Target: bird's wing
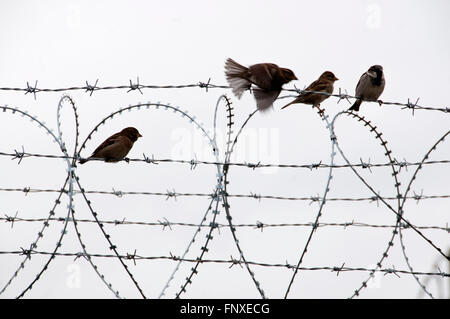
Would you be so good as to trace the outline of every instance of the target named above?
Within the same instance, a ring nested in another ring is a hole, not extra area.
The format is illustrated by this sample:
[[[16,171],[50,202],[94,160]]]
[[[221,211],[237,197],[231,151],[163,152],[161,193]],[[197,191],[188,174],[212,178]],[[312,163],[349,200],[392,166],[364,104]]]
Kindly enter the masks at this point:
[[[281,91],[279,90],[268,91],[257,88],[256,87],[253,91],[257,104],[257,108],[261,111],[265,111],[269,109],[273,104],[279,95]]]
[[[287,105],[282,108],[284,108],[292,104],[297,103],[314,104],[319,103],[329,96],[321,96],[320,93],[313,93],[316,92],[323,92],[331,94],[333,90],[333,86],[331,82],[325,81],[316,80],[307,87],[304,91],[313,91],[311,92],[301,92],[297,98]]]
[[[359,80],[355,90],[355,96],[359,98],[365,99],[366,96],[368,92],[369,92],[372,85],[371,86],[370,76],[369,76],[366,71],[365,73],[363,73]]]
[[[317,80],[313,82],[304,90],[307,91],[314,91],[312,92],[302,92],[299,97],[303,96],[304,97],[310,96],[311,95],[315,93],[313,92],[329,92],[330,88],[330,83],[318,80]]]
[[[359,88],[361,84],[361,80],[365,77],[366,73],[365,71],[361,76],[357,84],[356,89],[357,90],[358,90],[358,86]]]
[[[250,67],[251,79],[252,83],[265,90],[273,90],[273,83],[274,77],[278,71],[279,67],[274,64],[270,63],[263,63],[261,64],[257,64]]]
[[[92,155],[90,156],[95,157],[95,153],[96,154],[101,150],[117,142],[118,138],[119,136],[120,138],[120,132],[114,134],[108,138],[98,146],[92,154]]]

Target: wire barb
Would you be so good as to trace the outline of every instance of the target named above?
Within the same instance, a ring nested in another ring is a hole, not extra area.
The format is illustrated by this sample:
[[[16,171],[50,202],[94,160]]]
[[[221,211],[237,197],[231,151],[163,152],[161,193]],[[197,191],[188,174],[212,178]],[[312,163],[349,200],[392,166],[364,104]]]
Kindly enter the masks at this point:
[[[143,92],[141,90],[142,87],[139,82],[139,77],[137,77],[137,83],[132,83],[132,81],[130,78],[129,83],[130,83],[129,86],[129,91],[128,89],[127,93],[134,90],[138,90],[143,96]]]
[[[210,87],[210,83],[211,79],[210,77],[206,83],[202,82],[198,82],[198,86],[201,88],[205,88],[206,92],[208,92],[208,88]]]
[[[20,152],[16,150],[14,150],[15,154],[13,158],[12,156],[12,160],[17,159],[19,159],[18,164],[20,164],[21,163],[23,158],[25,157],[29,157],[31,155],[25,155],[25,152],[23,144],[22,147],[22,152]]]
[[[25,95],[29,93],[32,93],[34,97],[35,101],[36,99],[36,93],[37,93],[39,89],[38,90],[37,85],[38,81],[36,79],[34,87],[30,86],[29,82],[27,82],[27,87],[25,91]]]
[[[88,83],[88,81],[86,81],[86,85],[85,89],[86,91],[84,92],[90,92],[89,95],[90,96],[92,96],[93,92],[97,89],[100,89],[97,86],[99,79],[96,79],[95,84],[93,86]]]

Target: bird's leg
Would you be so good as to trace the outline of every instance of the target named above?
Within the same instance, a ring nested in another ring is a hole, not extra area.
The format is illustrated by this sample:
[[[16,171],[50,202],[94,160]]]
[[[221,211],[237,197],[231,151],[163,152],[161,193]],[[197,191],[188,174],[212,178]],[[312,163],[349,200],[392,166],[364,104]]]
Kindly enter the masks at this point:
[[[381,107],[384,102],[381,100],[377,100],[378,103],[380,107]]]
[[[313,109],[315,106],[318,110],[318,114],[321,116],[323,116],[324,112],[324,110],[320,108],[320,104],[316,104],[318,105],[313,105]]]
[[[124,159],[129,165],[130,159],[128,157],[125,157]]]

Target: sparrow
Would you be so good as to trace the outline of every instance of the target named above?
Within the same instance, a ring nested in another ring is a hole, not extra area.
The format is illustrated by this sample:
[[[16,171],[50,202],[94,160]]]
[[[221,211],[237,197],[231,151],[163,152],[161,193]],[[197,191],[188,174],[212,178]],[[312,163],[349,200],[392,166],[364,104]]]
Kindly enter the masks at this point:
[[[305,90],[306,91],[324,92],[332,95],[334,88],[334,82],[339,79],[330,71],[326,71],[321,74],[319,78],[310,84]],[[283,109],[292,104],[298,103],[309,104],[313,106],[318,108],[321,113],[324,111],[320,109],[320,103],[329,97],[329,95],[311,92],[302,92],[296,99],[281,108]]]
[[[385,85],[385,80],[383,71],[383,67],[380,65],[373,65],[361,76],[359,81],[356,87],[355,94],[357,98],[355,102],[348,110],[358,111],[363,100],[370,101],[377,101],[379,97],[382,93],[384,89]],[[381,101],[379,101],[381,107]]]
[[[225,72],[226,78],[235,96],[240,99],[244,91],[250,88],[252,84],[256,86],[253,90],[254,95],[257,104],[257,108],[261,111],[266,111],[272,105],[279,95],[282,89],[282,86],[292,80],[297,80],[297,78],[292,70],[286,68],[282,68],[272,63],[262,63],[256,64],[246,67],[236,62],[230,58],[228,58],[225,63]]]
[[[138,138],[142,136],[135,127],[127,127],[121,131],[112,135],[97,147],[90,157],[86,159],[80,159],[79,163],[83,164],[90,160],[94,158],[103,159],[107,162],[117,162],[124,158],[128,154],[132,147],[134,143]]]

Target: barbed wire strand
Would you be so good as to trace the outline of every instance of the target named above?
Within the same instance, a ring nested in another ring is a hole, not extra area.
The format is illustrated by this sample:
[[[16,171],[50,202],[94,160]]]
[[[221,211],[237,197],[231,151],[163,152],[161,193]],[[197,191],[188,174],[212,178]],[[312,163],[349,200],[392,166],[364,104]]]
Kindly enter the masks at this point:
[[[216,196],[214,192],[204,193],[191,193],[172,191],[168,190],[159,192],[137,191],[125,191],[114,189],[110,191],[94,190],[84,190],[84,193],[89,194],[110,195],[118,197],[140,195],[155,196],[169,198],[192,197],[202,197],[213,198]],[[256,192],[249,192],[249,194],[227,194],[227,197],[232,198],[245,198],[254,199],[260,202],[262,199],[296,201],[319,202],[323,200],[323,196],[314,195],[302,196],[285,196],[260,194]],[[377,203],[377,200],[381,199],[388,201],[397,200],[397,196],[381,196],[359,197],[331,197],[326,199],[327,202],[362,202],[364,201]],[[33,188],[26,186],[25,187],[11,188],[0,188],[0,191],[9,192],[22,192],[26,194],[49,193],[60,193],[58,192],[68,193],[68,190],[64,188],[60,189],[47,189]],[[450,194],[432,195],[416,194],[405,197],[406,199],[410,199],[418,201],[437,199],[450,199]],[[78,190],[73,190],[74,195],[82,194],[82,191]]]
[[[37,86],[38,80],[33,87],[27,81],[27,87],[0,87],[0,91],[23,92],[26,94],[33,94],[35,100],[37,93],[75,91],[84,91],[91,96],[94,91],[109,90],[127,90],[127,94],[132,91],[137,91],[143,94],[142,89],[172,89],[195,88],[205,89],[207,93],[209,89],[231,89],[231,87],[226,85],[217,85],[210,83],[211,77],[206,83],[201,81],[193,84],[169,85],[145,85],[139,83],[139,78],[137,78],[137,82],[134,84],[130,78],[128,85],[97,86],[99,79],[97,79],[94,85],[90,85],[87,80],[85,85],[81,86],[75,86],[63,88],[38,88]],[[430,107],[417,105],[420,98],[417,98],[415,104],[408,98],[406,103],[382,101],[381,100],[373,101],[364,101],[367,102],[377,103],[381,105],[396,106],[400,106],[406,109],[411,109],[413,112],[418,109],[423,110],[440,111],[444,113],[450,113],[450,107]],[[297,94],[301,94],[309,92],[338,98],[339,100],[346,99],[357,99],[357,97],[342,92],[347,90],[339,89],[339,93],[336,94],[317,91],[303,90],[297,89],[294,84],[294,89],[282,89],[282,91],[289,92],[293,92]],[[279,99],[297,96],[288,96],[281,96]]]
[[[377,268],[352,267],[344,266],[321,266],[319,267],[300,267],[300,270],[308,270],[312,271],[317,270],[325,270],[335,272],[355,271],[366,272],[381,272],[391,274],[397,273],[398,274],[406,274],[411,275],[410,270],[405,270],[390,268],[383,269]],[[181,259],[180,257],[171,255],[167,256],[144,256],[136,255],[133,257],[137,260],[169,260],[177,262],[181,260],[184,262],[197,263],[198,259]],[[246,261],[248,264],[257,266],[279,268],[296,269],[296,266],[288,263],[271,263],[252,261]],[[245,264],[242,260],[232,258],[230,259],[203,259],[200,263],[210,263],[229,264],[230,266],[238,264]],[[417,271],[413,274],[424,276],[450,277],[450,273],[442,272],[419,272]],[[58,252],[54,255],[64,257],[80,257],[80,252]],[[91,257],[100,258],[117,258],[117,256],[110,254],[102,254],[96,253],[88,255]],[[0,255],[22,255],[25,253],[21,250],[17,251],[0,251]],[[31,255],[51,255],[53,252],[30,250],[32,251],[27,252]],[[122,255],[121,258],[127,258],[130,254]]]
[[[342,164],[334,164],[331,166],[322,162],[325,160],[320,160],[319,162],[307,164],[284,164],[264,163],[232,162],[228,163],[217,161],[208,161],[196,159],[187,160],[163,158],[163,159],[154,158],[154,156],[151,158],[145,156],[142,158],[131,158],[119,160],[119,161],[126,161],[129,163],[144,163],[153,164],[168,163],[187,164],[192,167],[200,164],[207,165],[222,165],[245,167],[253,170],[260,168],[296,168],[313,170],[314,169],[325,169],[332,168],[334,169],[356,167],[371,169],[371,168],[397,166],[401,168],[413,166],[439,164],[450,164],[450,160],[432,160],[423,162],[409,162],[405,160],[399,161],[395,159],[395,163],[373,163],[361,161],[360,163]],[[14,150],[14,153],[0,152],[0,156],[5,156],[12,157],[12,161],[16,159],[21,162],[25,158],[30,157],[54,159],[61,159],[78,160],[82,158],[78,157],[48,154],[40,154]],[[91,161],[103,161],[102,159],[92,158]]]
[[[224,190],[222,194],[223,202],[223,206],[225,210],[227,219],[231,233],[237,249],[240,255],[239,260],[242,260],[252,280],[262,299],[266,299],[266,295],[259,282],[256,278],[254,273],[251,269],[245,258],[244,253],[240,245],[237,237],[236,230],[233,225],[232,218],[230,211],[230,204],[228,203],[227,186],[229,182],[228,178],[229,166],[225,164],[223,167],[223,173],[224,177],[223,182],[223,186]],[[227,140],[226,144],[227,146],[225,154],[225,163],[230,160],[230,158],[240,134],[248,122],[258,110],[253,111],[243,123],[240,129],[232,142],[232,128],[234,123],[232,118],[234,117],[233,110],[230,103],[227,108],[228,128]]]
[[[150,222],[127,220],[125,218],[121,220],[100,220],[102,224],[108,224],[116,226],[125,226],[129,225],[161,227],[163,231],[166,227],[180,226],[178,227],[210,228],[210,225],[185,222],[177,222],[171,221],[166,218],[163,221],[159,220]],[[315,222],[297,223],[267,223],[259,221],[252,223],[233,224],[234,228],[251,228],[258,231],[269,228],[288,227],[312,227]],[[315,225],[318,227],[329,227],[331,226],[347,228],[356,227],[379,228],[395,228],[397,225],[381,224],[371,224],[353,220],[346,222],[322,222]],[[51,222],[66,222],[66,217],[50,218],[23,218],[18,216],[18,213],[14,216],[5,214],[4,217],[0,217],[0,221],[7,223],[11,223],[11,227],[14,227],[14,224],[24,222],[34,223],[46,221]],[[426,230],[438,230],[450,233],[450,229],[448,225],[443,226],[431,225],[414,225],[416,228]],[[96,223],[96,221],[92,219],[81,219],[77,218],[77,223]],[[215,223],[215,228],[229,228],[228,224]],[[408,225],[402,223],[398,228],[406,229],[410,229]]]

